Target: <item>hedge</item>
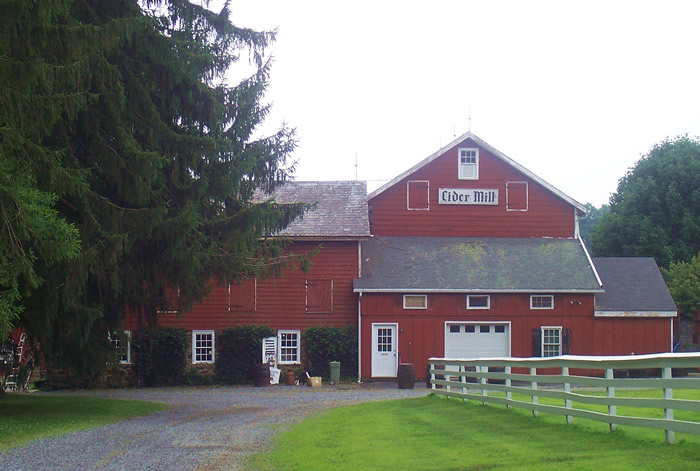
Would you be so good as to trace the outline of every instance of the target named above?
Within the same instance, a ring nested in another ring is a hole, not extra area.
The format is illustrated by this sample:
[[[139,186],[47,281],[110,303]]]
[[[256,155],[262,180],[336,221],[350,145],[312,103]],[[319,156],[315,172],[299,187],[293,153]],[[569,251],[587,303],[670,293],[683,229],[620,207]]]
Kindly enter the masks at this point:
[[[134,364],[134,370],[141,385],[146,386],[171,386],[183,384],[188,355],[188,333],[183,329],[171,327],[165,328],[146,328],[137,330],[134,334],[132,340],[132,356]]]
[[[262,348],[262,338],[276,336],[276,331],[266,326],[240,326],[226,329],[217,333],[216,342],[216,352],[215,373],[217,382],[228,384],[251,384],[253,380],[253,364],[261,362]]]
[[[305,340],[307,362],[312,376],[322,376],[326,378],[330,377],[329,361],[337,361],[341,362],[340,378],[357,378],[357,359],[358,355],[357,332],[355,327],[349,326],[347,327],[312,327],[307,329],[304,336]]]

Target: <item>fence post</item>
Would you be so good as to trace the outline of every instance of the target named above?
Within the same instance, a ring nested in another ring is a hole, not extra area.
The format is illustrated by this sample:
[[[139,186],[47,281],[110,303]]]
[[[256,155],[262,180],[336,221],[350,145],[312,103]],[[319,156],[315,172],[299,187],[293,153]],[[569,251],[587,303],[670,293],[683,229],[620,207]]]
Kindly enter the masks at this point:
[[[431,389],[434,391],[436,391],[436,383],[435,385],[436,376],[434,372],[436,364],[430,363],[430,369],[431,385]]]
[[[665,381],[672,379],[672,371],[671,367],[664,367],[663,369],[664,389],[663,387],[664,400],[668,401],[672,399],[672,388],[667,386],[666,385]],[[670,430],[665,430],[665,440],[667,444],[674,444],[674,432]],[[667,420],[673,420],[674,414],[672,407],[664,407],[664,418]]]
[[[563,385],[563,389],[564,393],[570,393],[570,384],[567,379],[565,379]],[[572,409],[572,401],[567,397],[565,400],[565,409]],[[569,374],[569,367],[562,367],[562,376],[568,378]],[[569,415],[565,415],[566,423],[571,425],[573,422],[573,416]]]
[[[466,378],[465,374],[466,368],[463,364],[459,366],[460,377],[460,381],[463,383],[462,388],[462,394],[467,395]],[[467,398],[463,396],[463,402],[467,402]]]
[[[607,394],[607,398],[615,398],[615,386],[606,386]],[[607,381],[612,381],[614,378],[614,373],[612,368],[607,368],[605,376]],[[608,414],[611,418],[616,416],[616,405],[610,404],[608,407]],[[610,422],[609,427],[610,431],[613,432],[617,430],[617,424]]]
[[[481,387],[482,385],[481,393],[482,397],[485,398],[488,394],[487,389],[486,391],[485,386],[487,381],[485,377],[481,375],[480,381]],[[488,371],[488,367],[484,366],[479,366],[481,367],[477,367],[477,371],[481,372],[479,373],[484,373]],[[482,401],[482,405],[485,405],[487,401],[483,398]]]
[[[511,366],[506,366],[505,369],[505,373],[507,376],[505,381],[505,385],[507,389],[506,392],[506,397],[507,401],[511,401],[512,399],[512,392],[510,391],[511,385],[511,381],[510,377],[511,371]],[[512,406],[509,402],[506,406],[508,410],[512,409]]]
[[[535,380],[536,381],[531,382],[531,388],[536,391],[538,386],[536,379],[536,368],[530,368],[530,374]],[[532,404],[537,404],[538,402],[538,398],[534,391],[533,390],[532,400]],[[534,409],[533,408],[532,413],[533,417],[537,417],[538,415],[538,411]]]

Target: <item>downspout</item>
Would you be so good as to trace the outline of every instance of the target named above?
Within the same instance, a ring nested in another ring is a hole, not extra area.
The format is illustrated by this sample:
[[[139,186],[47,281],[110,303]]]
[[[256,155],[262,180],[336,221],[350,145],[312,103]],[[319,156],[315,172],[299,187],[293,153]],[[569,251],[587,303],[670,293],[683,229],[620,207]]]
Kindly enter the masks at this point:
[[[358,369],[357,374],[358,378],[357,382],[362,383],[361,369],[362,365],[362,350],[361,337],[362,339],[361,331],[362,333],[361,324],[361,308],[362,292],[360,292],[358,298]]]

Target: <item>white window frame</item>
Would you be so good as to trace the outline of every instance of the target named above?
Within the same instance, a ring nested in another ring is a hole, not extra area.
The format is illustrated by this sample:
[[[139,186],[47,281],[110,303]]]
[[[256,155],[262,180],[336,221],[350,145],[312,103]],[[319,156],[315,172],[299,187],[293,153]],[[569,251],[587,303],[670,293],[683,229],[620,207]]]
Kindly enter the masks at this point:
[[[414,309],[423,310],[427,309],[427,295],[413,294],[404,294],[403,297],[403,309]],[[407,297],[422,297],[424,302],[422,307],[418,306],[407,306],[406,301]]]
[[[479,309],[483,310],[490,309],[490,295],[467,295],[466,304],[466,308],[469,309]],[[470,303],[471,298],[478,298],[486,297],[486,306],[471,306]]]
[[[464,147],[462,148],[458,148],[457,156],[458,158],[458,180],[479,180],[479,148],[470,148]],[[462,163],[462,151],[475,151],[475,163]],[[473,169],[472,175],[468,176],[464,176],[462,172],[463,168]]]
[[[286,365],[293,364],[301,364],[301,330],[279,330],[277,333],[277,356],[278,364]],[[282,337],[283,334],[290,335],[296,335],[296,346],[291,347],[283,346]],[[294,349],[295,360],[283,360],[283,349]]]
[[[407,181],[406,188],[407,192],[406,196],[406,200],[407,210],[412,211],[430,211],[430,180],[411,180]],[[427,207],[423,208],[412,208],[410,205],[410,189],[411,183],[427,183]]]
[[[131,364],[131,330],[123,330],[125,335],[127,343],[125,352],[119,356],[119,364]],[[121,341],[120,337],[111,333],[108,333],[108,337],[113,346],[114,346],[115,350],[119,350]],[[126,358],[126,359],[123,358],[125,353]]]
[[[562,355],[563,342],[562,333],[563,335],[563,330],[561,326],[541,326],[541,357],[556,357]],[[556,331],[558,338],[558,343],[546,342],[546,331]],[[550,354],[546,354],[545,346],[557,346],[557,354],[554,355]]]
[[[210,364],[215,362],[215,330],[192,330],[192,364]],[[197,360],[197,335],[205,335],[210,333],[211,337],[211,359],[203,360]]]
[[[554,296],[552,295],[531,295],[530,298],[530,309],[535,310],[550,310],[554,309]],[[533,299],[535,298],[550,298],[551,301],[550,306],[542,307],[537,307],[533,306]]]

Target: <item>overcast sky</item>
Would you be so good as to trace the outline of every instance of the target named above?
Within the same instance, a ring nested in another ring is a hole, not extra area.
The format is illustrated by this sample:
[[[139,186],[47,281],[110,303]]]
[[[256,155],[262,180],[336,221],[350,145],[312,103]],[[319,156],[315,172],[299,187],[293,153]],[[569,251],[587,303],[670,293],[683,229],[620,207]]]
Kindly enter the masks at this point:
[[[284,121],[296,129],[300,143],[293,157],[298,161],[296,180],[355,180],[357,155],[359,179],[367,180],[370,190],[390,180],[469,130],[580,203],[605,204],[626,171],[659,140],[683,134],[700,136],[700,1],[494,1],[370,2],[231,0],[232,20],[237,26],[258,29],[278,29],[277,41],[270,50],[274,60],[267,100],[274,105],[263,131],[275,129]]]

